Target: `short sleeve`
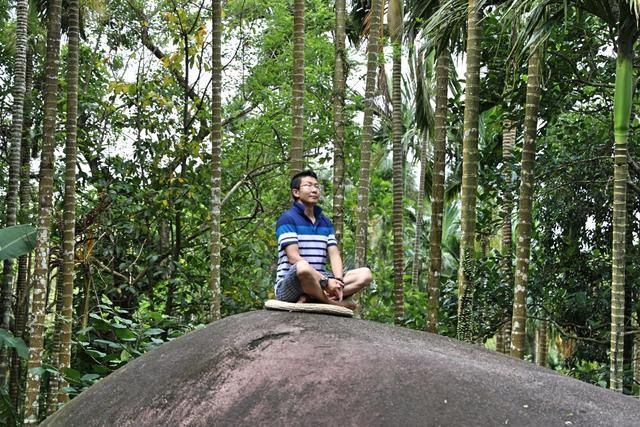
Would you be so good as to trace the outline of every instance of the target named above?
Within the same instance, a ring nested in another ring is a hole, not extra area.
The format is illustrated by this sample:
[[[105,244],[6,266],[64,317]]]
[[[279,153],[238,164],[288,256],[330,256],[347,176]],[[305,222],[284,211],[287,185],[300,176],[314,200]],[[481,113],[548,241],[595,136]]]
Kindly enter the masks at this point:
[[[276,228],[276,236],[278,244],[278,250],[284,250],[288,246],[292,244],[298,244],[298,236],[296,228],[292,221],[288,220],[287,216],[282,216],[278,221]]]

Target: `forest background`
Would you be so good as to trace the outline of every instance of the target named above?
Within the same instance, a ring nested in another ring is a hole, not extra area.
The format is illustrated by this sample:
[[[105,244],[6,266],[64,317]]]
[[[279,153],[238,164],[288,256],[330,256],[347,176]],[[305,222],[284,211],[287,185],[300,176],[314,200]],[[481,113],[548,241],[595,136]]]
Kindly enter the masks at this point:
[[[0,420],[9,424],[33,424],[106,375],[149,350],[218,318],[257,309],[273,294],[276,261],[275,220],[291,203],[288,185],[292,171],[312,167],[321,179],[324,211],[333,218],[346,267],[371,266],[375,282],[359,299],[361,318],[453,336],[544,365],[580,379],[629,394],[640,394],[640,335],[638,329],[640,278],[640,153],[636,58],[639,1],[416,1],[233,0],[206,2],[115,0],[0,0],[0,227],[0,259],[4,260],[0,328]]]

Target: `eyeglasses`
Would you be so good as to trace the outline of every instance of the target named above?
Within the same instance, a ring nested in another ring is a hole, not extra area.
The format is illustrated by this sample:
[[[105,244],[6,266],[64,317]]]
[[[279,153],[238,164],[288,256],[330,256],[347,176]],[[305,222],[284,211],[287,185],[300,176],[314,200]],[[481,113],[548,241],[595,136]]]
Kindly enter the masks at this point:
[[[318,190],[322,189],[321,188],[321,186],[319,184],[315,183],[305,183],[300,185],[300,187],[303,187],[314,188]]]

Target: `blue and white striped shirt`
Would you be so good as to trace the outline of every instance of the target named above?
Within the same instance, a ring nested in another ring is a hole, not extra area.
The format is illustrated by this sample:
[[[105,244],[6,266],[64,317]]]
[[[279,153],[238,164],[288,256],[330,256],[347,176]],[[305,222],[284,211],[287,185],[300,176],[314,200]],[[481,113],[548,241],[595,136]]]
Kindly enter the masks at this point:
[[[326,271],[327,251],[329,246],[337,246],[334,229],[330,220],[322,212],[322,208],[314,206],[315,224],[304,214],[304,205],[300,202],[294,202],[291,208],[281,215],[276,224],[276,236],[278,244],[278,264],[276,280],[276,287],[286,275],[291,266],[286,255],[285,248],[291,244],[297,244],[300,256],[318,271]]]

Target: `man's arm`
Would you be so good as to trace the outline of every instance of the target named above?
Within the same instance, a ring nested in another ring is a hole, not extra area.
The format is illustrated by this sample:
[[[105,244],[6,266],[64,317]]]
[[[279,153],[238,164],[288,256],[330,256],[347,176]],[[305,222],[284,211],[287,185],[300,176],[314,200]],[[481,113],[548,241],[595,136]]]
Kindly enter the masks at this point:
[[[298,262],[303,260],[299,253],[299,249],[298,244],[289,244],[289,245],[285,247],[285,252],[287,256],[289,264],[293,265],[297,263]]]
[[[334,277],[342,279],[344,278],[343,265],[340,253],[338,246],[333,245],[328,247],[327,252],[328,250],[328,255]]]

